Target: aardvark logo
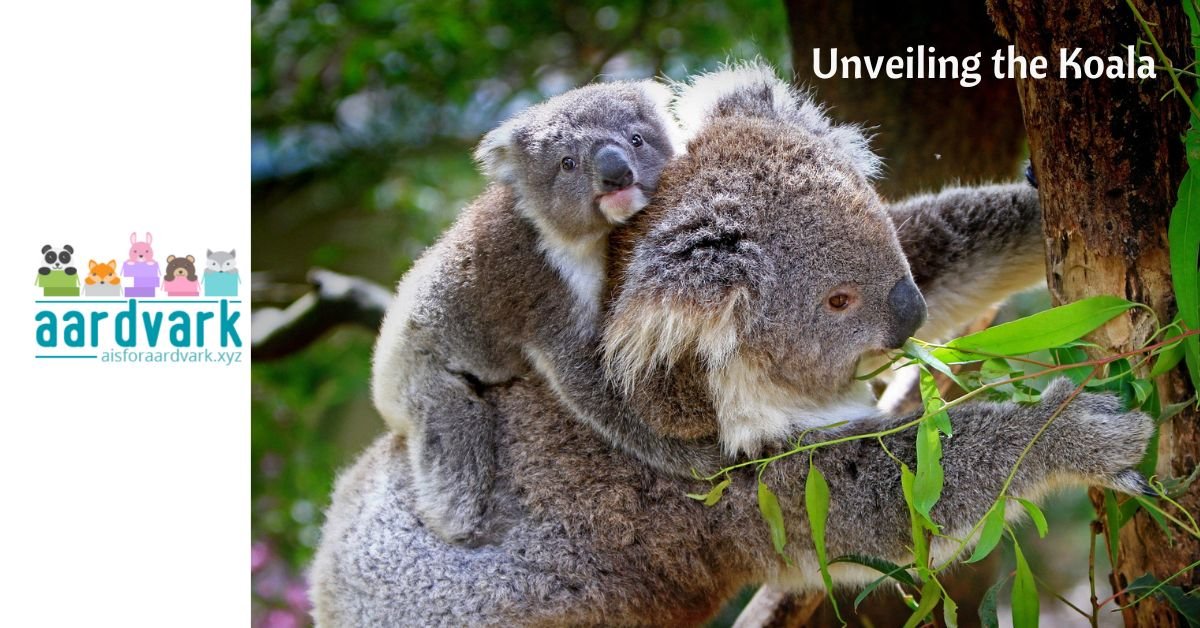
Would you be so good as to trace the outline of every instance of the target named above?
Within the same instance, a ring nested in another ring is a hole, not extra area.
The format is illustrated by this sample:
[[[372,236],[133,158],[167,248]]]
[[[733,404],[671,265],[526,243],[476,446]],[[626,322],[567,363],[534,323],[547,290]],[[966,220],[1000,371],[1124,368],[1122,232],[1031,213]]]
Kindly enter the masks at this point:
[[[241,285],[235,249],[217,250],[206,248],[203,264],[191,253],[156,256],[154,236],[150,233],[130,233],[128,253],[120,263],[113,250],[77,252],[72,244],[43,244],[34,282],[37,292],[34,317],[38,359],[90,359],[105,363],[211,363],[228,365],[242,360],[242,346],[238,292]]]

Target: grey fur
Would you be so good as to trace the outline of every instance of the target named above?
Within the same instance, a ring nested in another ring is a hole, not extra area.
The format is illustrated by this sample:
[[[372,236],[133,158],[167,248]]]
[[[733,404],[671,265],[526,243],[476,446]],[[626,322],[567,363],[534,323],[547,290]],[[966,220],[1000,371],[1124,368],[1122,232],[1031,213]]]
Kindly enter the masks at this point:
[[[391,429],[409,435],[409,454],[416,481],[418,513],[447,539],[474,545],[488,541],[499,533],[495,525],[482,525],[494,474],[494,410],[484,396],[486,389],[538,372],[557,384],[573,410],[612,441],[631,449],[666,470],[687,476],[692,467],[714,468],[718,460],[715,445],[657,438],[622,403],[605,381],[598,351],[598,311],[609,231],[645,202],[614,210],[600,195],[608,190],[591,156],[602,153],[628,161],[635,194],[652,194],[664,164],[676,152],[676,132],[667,107],[670,91],[654,82],[597,84],[574,90],[527,110],[487,135],[476,153],[486,173],[496,181],[462,216],[401,282],[397,298],[384,323],[374,359],[373,392],[376,404]],[[563,169],[564,157],[574,160],[574,170]]]
[[[421,516],[422,479],[410,458],[414,436],[383,436],[339,480],[312,572],[314,613],[320,626],[487,625],[691,625],[701,623],[742,586],[767,582],[794,591],[821,587],[803,504],[809,456],[791,456],[774,463],[762,477],[780,498],[792,567],[779,560],[758,510],[754,470],[735,472],[722,500],[711,509],[682,495],[708,486],[663,472],[636,455],[614,448],[564,407],[554,388],[535,376],[483,387],[475,398],[492,410],[497,476],[486,494],[487,521],[498,524],[492,544],[473,549],[444,542]],[[852,158],[838,158],[840,147],[784,115],[772,117],[757,105],[741,113],[733,106],[719,107],[697,122],[688,155],[667,165],[656,201],[617,235],[612,306],[605,321],[608,355],[619,378],[635,373],[628,400],[656,431],[737,438],[771,453],[784,445],[759,418],[784,420],[784,430],[834,417],[843,411],[857,360],[892,335],[886,288],[908,278],[910,272],[890,217]],[[1141,489],[1133,468],[1142,456],[1154,425],[1145,414],[1123,412],[1112,395],[1081,394],[1056,415],[1073,390],[1069,381],[1058,380],[1035,405],[968,403],[950,410],[955,435],[942,443],[945,489],[932,515],[949,537],[962,536],[986,513],[1026,445],[1033,441],[1009,488],[1009,495],[1033,499],[1064,483],[1083,482],[1127,490]],[[829,482],[831,498],[826,537],[829,555],[867,554],[901,563],[911,560],[907,507],[902,496],[899,467],[872,438],[817,449],[812,460]],[[968,237],[949,246],[961,262],[914,264],[935,312],[952,285],[1005,246]],[[951,194],[920,202],[927,219],[901,226],[907,251],[947,247],[943,227],[972,214]],[[881,415],[860,407],[857,419],[835,430],[810,433],[808,439],[830,439],[895,427],[913,418]],[[495,318],[533,310],[547,290],[536,282],[508,292],[486,314]],[[860,305],[842,318],[817,309],[831,287],[848,281],[859,288]],[[1028,212],[1014,210],[995,225],[1000,242],[1026,242]],[[884,438],[890,452],[913,468],[915,429]],[[838,582],[855,585],[878,575],[840,564],[832,572]],[[1026,201],[1002,202],[1006,190],[984,189],[982,207],[1024,207]],[[469,230],[438,245],[478,251]],[[469,254],[472,265],[504,273],[516,270]],[[497,187],[489,207],[512,207],[506,191]],[[948,558],[949,545],[938,539],[933,547],[936,560]],[[528,226],[517,242],[531,247],[537,238]],[[720,407],[734,398],[747,408]]]
[[[316,618],[319,626],[600,625],[698,625],[743,586],[767,582],[787,590],[820,588],[803,502],[808,456],[792,456],[770,467],[764,478],[780,498],[789,539],[786,549],[795,567],[788,568],[775,556],[768,531],[757,512],[754,473],[738,473],[719,504],[709,509],[682,494],[705,490],[705,485],[664,475],[605,445],[558,405],[548,388],[526,381],[493,392],[503,422],[497,451],[506,482],[493,495],[519,515],[499,543],[474,549],[445,543],[415,515],[413,481],[402,436],[384,436],[340,478],[311,577]],[[944,442],[945,488],[932,516],[950,536],[962,535],[985,513],[1024,446],[1045,423],[1070,384],[1059,384],[1039,406],[977,403],[951,410],[956,435]],[[1117,479],[1140,459],[1153,425],[1146,415],[1120,412],[1112,397],[1085,394],[1072,403],[1030,450],[1008,494],[1036,500],[1057,484],[1081,481],[1127,489]],[[907,509],[901,494],[898,468],[872,438],[819,449],[813,460],[829,482],[832,499],[826,537],[829,555],[858,554],[879,556],[900,563],[910,560]],[[911,416],[860,420],[822,439],[896,426]],[[914,429],[887,438],[888,448],[914,469]],[[833,569],[837,582],[857,586],[876,576],[842,567]],[[943,560],[948,548],[939,540],[934,551]]]

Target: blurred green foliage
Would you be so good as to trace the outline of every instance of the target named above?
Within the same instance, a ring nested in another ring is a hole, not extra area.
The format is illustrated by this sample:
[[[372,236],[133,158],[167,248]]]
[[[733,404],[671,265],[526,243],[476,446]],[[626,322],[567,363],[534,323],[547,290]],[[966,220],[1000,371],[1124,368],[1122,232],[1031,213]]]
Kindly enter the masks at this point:
[[[469,156],[480,135],[527,105],[593,80],[663,76],[678,80],[727,60],[760,56],[782,68],[790,67],[787,21],[782,3],[768,0],[687,2],[676,0],[557,3],[479,0],[429,2],[252,1],[251,150],[255,306],[284,304],[303,293],[306,270],[317,265],[391,284],[485,185]],[[255,625],[283,626],[306,625],[302,570],[311,558],[335,474],[383,427],[368,401],[368,372],[373,333],[344,328],[286,360],[252,365],[252,519]]]

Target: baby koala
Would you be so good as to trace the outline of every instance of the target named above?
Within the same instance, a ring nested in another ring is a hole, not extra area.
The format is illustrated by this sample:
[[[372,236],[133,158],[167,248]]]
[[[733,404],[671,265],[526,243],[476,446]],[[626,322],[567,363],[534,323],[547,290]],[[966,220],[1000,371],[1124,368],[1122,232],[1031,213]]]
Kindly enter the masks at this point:
[[[372,398],[391,430],[406,434],[420,513],[424,522],[447,540],[474,545],[494,541],[503,529],[481,529],[494,479],[497,420],[483,392],[537,372],[554,387],[574,415],[615,445],[668,471],[685,475],[696,469],[714,469],[720,454],[714,443],[659,436],[638,419],[606,381],[599,351],[599,313],[610,231],[647,205],[666,162],[677,152],[677,130],[668,109],[670,89],[653,81],[595,84],[572,90],[521,112],[484,137],[475,155],[492,184],[417,262],[400,283],[374,352]],[[505,517],[490,513],[489,522],[502,522]]]

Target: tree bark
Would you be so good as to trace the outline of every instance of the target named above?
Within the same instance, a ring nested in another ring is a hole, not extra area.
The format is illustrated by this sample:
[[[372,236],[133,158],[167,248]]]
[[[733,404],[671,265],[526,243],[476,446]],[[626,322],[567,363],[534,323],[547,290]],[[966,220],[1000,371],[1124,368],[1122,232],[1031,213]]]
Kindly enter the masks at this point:
[[[1145,38],[1130,8],[1122,1],[1062,3],[1033,0],[990,0],[990,9],[1001,34],[1015,44],[1018,55],[1047,57],[1051,64],[1047,79],[1017,81],[1034,168],[1039,180],[1046,236],[1049,286],[1056,305],[1095,295],[1116,295],[1147,304],[1164,323],[1175,315],[1166,237],[1169,214],[1186,165],[1182,139],[1188,120],[1185,106],[1177,96],[1162,98],[1172,87],[1168,76],[1161,70],[1157,79],[1059,79],[1057,71],[1059,48],[1083,48],[1082,56],[1125,55],[1125,46]],[[1111,579],[1115,592],[1147,572],[1163,580],[1200,557],[1200,541],[1177,533],[1172,546],[1144,510],[1118,532],[1105,523],[1106,534],[1119,534],[1120,557]],[[1200,437],[1196,411],[1188,409],[1160,428],[1158,474],[1173,477],[1185,475],[1200,461]],[[1186,66],[1191,52],[1188,25],[1179,2],[1137,0],[1138,7],[1176,67]],[[1138,348],[1155,329],[1151,314],[1133,309],[1096,332],[1091,338],[1107,353]],[[1183,619],[1155,598],[1124,611],[1126,626],[1183,626]],[[1158,382],[1164,403],[1182,401],[1193,394],[1181,368]],[[1200,509],[1200,485],[1195,483],[1179,502],[1192,513]],[[1192,572],[1172,581],[1186,590],[1200,584],[1200,574]],[[1102,518],[1101,492],[1091,491]],[[1126,605],[1133,600],[1126,594],[1118,600]]]
[[[797,82],[814,87],[820,101],[829,105],[835,119],[876,127],[872,145],[885,161],[885,176],[878,186],[882,194],[893,199],[916,192],[935,189],[955,180],[970,182],[1011,179],[1016,176],[1023,137],[1019,104],[1012,80],[991,79],[986,71],[980,84],[966,89],[955,80],[925,79],[901,80],[884,78],[819,79],[813,71],[813,48],[826,53],[836,47],[839,55],[906,56],[906,47],[922,45],[935,47],[937,55],[967,56],[981,51],[986,56],[1004,43],[996,34],[983,3],[954,0],[925,0],[903,3],[884,3],[856,0],[829,2],[818,0],[786,0]]]

